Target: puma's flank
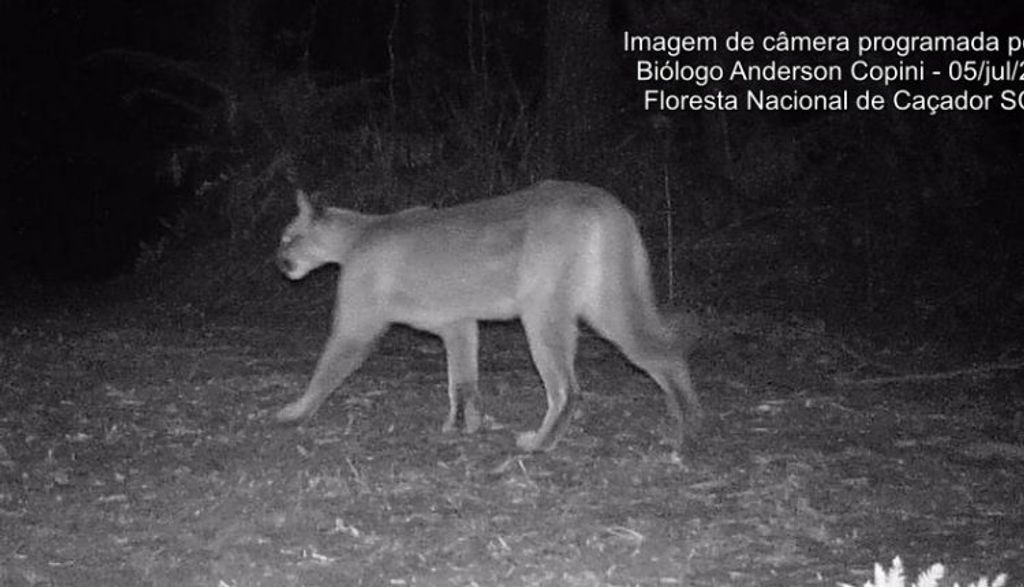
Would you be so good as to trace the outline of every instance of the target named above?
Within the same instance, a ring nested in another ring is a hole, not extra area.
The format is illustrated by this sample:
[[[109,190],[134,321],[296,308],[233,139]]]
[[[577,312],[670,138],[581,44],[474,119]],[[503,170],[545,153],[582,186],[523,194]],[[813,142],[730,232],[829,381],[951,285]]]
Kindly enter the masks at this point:
[[[312,415],[331,392],[364,361],[374,341],[392,323],[402,323],[441,336],[447,353],[449,409],[442,431],[455,431],[461,414],[464,431],[471,433],[480,428],[482,416],[478,377],[478,320],[520,319],[525,327],[531,354],[547,392],[547,412],[538,430],[520,433],[516,444],[525,451],[547,450],[555,445],[570,413],[569,404],[579,390],[574,368],[578,322],[581,318],[651,376],[664,392],[675,427],[673,443],[678,448],[687,432],[692,432],[702,414],[686,359],[689,338],[659,316],[652,291],[648,259],[633,217],[612,194],[581,183],[545,181],[509,195],[445,209],[418,208],[388,215],[367,215],[337,208],[316,212],[303,192],[297,193],[298,215],[285,230],[276,259],[282,272],[295,281],[325,263],[342,264],[331,334],[304,395],[275,414],[278,421],[295,421]],[[680,408],[679,393],[686,400],[687,414]]]

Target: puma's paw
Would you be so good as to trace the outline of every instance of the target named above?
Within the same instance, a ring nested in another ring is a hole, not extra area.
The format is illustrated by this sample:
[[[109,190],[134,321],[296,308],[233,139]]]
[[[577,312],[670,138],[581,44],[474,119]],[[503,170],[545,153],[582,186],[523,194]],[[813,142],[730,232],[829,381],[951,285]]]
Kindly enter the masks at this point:
[[[528,452],[536,452],[541,450],[541,439],[539,439],[537,431],[527,431],[518,433],[516,442],[518,449]]]
[[[475,408],[467,405],[464,416],[465,423],[465,432],[468,434],[475,434],[480,428],[483,422],[483,418],[480,412]]]
[[[444,421],[444,423],[441,430],[443,435],[450,435],[456,433],[457,431],[456,423],[454,418],[450,417]]]
[[[300,402],[294,402],[289,404],[277,412],[274,417],[274,420],[280,423],[284,423],[293,422],[301,419],[306,416],[306,410],[304,405]]]

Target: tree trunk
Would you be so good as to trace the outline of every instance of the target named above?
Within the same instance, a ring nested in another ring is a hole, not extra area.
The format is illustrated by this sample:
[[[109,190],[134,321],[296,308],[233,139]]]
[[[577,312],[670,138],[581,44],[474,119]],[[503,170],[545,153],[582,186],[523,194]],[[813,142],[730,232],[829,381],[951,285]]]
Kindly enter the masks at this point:
[[[219,4],[220,42],[220,53],[216,62],[225,86],[232,95],[224,96],[226,103],[224,111],[226,129],[230,135],[235,135],[241,122],[235,114],[238,109],[233,105],[242,100],[252,73],[257,69],[261,56],[261,47],[264,36],[264,22],[268,0],[224,0]]]
[[[223,47],[220,60],[221,71],[229,81],[233,83],[249,75],[258,63],[263,35],[262,27],[263,23],[262,17],[268,0],[224,0],[220,8],[222,21]]]
[[[605,121],[611,116],[614,105],[611,91],[614,68],[614,45],[609,26],[610,0],[548,0],[545,37],[545,90],[542,114],[545,160],[543,164],[545,174],[549,177],[570,173],[580,166],[587,154],[586,150],[598,137]]]

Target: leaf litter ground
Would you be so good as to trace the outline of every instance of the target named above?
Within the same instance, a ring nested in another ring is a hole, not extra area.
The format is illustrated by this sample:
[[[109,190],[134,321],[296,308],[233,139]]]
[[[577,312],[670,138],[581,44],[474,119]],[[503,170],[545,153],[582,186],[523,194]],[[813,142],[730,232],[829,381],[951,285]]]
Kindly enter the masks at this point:
[[[513,432],[538,425],[545,402],[520,329],[512,325],[488,325],[483,334],[480,372],[492,429],[474,437],[440,435],[447,404],[443,348],[437,339],[393,328],[364,367],[303,427],[268,425],[272,411],[302,392],[325,335],[326,316],[208,318],[185,312],[140,312],[129,306],[98,316],[68,312],[2,325],[0,438],[0,585],[129,585],[302,586],[335,585],[806,585],[864,584],[874,563],[900,555],[909,571],[942,561],[961,584],[1002,571],[1024,578],[1023,392],[1017,371],[996,371],[984,377],[860,386],[835,383],[854,380],[865,360],[821,333],[749,317],[711,326],[715,334],[692,360],[709,416],[701,440],[675,461],[663,442],[669,427],[657,388],[601,341],[585,334],[577,363],[585,398],[565,439],[548,455],[520,455],[514,449]]]

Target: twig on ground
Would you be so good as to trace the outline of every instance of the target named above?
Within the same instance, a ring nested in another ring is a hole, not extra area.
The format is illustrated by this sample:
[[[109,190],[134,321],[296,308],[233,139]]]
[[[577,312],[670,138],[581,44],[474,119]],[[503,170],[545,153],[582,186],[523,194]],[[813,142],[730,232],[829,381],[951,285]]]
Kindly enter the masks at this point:
[[[843,386],[870,386],[894,383],[909,383],[939,381],[974,375],[982,375],[1000,371],[1024,369],[1024,360],[1006,363],[990,363],[968,368],[932,373],[921,373],[860,379],[856,380],[841,376],[835,378],[835,384]]]

